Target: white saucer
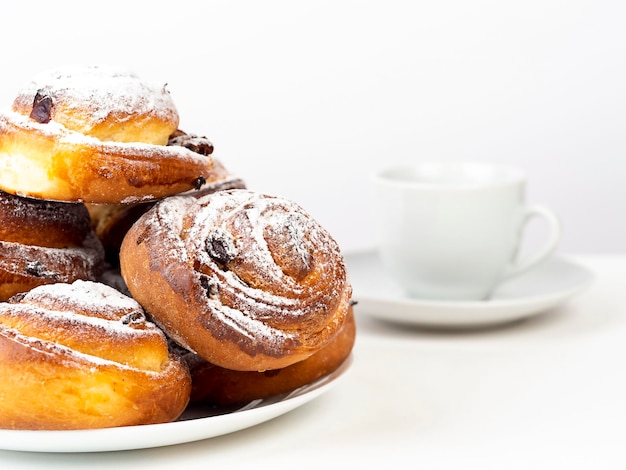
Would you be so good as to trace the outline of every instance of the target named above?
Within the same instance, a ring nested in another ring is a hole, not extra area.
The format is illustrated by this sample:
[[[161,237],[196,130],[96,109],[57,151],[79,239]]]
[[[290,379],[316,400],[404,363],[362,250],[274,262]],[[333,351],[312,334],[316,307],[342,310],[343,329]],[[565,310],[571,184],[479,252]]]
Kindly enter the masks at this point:
[[[357,304],[358,311],[380,319],[408,324],[436,327],[469,327],[486,326],[509,322],[545,312],[564,302],[590,284],[594,276],[589,270],[564,258],[556,256],[530,272],[502,284],[490,299],[485,301],[433,301],[411,298],[400,289],[387,275],[376,253],[372,251],[345,255],[349,275],[354,291],[353,297]]]

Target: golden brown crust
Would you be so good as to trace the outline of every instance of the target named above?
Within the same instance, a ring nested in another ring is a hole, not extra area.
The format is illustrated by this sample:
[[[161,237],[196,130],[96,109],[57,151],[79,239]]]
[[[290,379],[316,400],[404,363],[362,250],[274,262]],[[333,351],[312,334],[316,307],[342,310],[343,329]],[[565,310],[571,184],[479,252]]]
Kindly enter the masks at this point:
[[[191,404],[208,404],[220,406],[226,406],[246,403],[252,401],[290,392],[326,376],[336,370],[349,356],[354,346],[356,334],[356,326],[352,308],[350,308],[346,321],[334,339],[327,345],[307,359],[287,367],[263,372],[245,371],[235,371],[219,367],[203,360],[193,353],[187,353],[183,355],[189,366],[192,378]]]
[[[0,429],[85,429],[167,422],[177,419],[188,404],[191,384],[188,368],[181,358],[168,349],[167,340],[161,330],[146,320],[140,305],[111,288],[98,283],[78,281],[73,284],[61,284],[38,287],[0,306]]]
[[[174,196],[159,202],[135,223],[124,239],[120,253],[121,273],[130,292],[173,340],[212,363],[228,369],[259,371],[286,367],[309,357],[334,339],[346,316],[352,292],[340,250],[331,235],[292,201],[244,190],[227,190],[199,197]]]
[[[152,200],[200,187],[206,182],[212,181],[212,158],[179,145],[167,145],[170,135],[177,131],[178,115],[167,90],[149,87],[132,75],[104,67],[80,67],[46,74],[21,90],[14,102],[12,109],[0,114],[0,189],[13,194],[49,200],[114,204]]]
[[[89,214],[84,204],[78,204],[44,201],[16,196],[0,191],[0,301],[6,300],[14,294],[27,291],[35,286],[57,282],[71,282],[78,279],[95,280],[100,274],[104,266],[104,249],[91,227]]]

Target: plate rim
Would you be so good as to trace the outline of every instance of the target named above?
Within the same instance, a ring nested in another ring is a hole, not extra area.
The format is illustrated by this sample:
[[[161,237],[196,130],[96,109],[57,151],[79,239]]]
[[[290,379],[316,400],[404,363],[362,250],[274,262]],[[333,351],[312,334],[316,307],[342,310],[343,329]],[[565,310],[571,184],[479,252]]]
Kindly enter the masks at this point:
[[[141,425],[79,430],[22,430],[0,429],[0,450],[30,452],[59,453],[85,453],[136,450],[188,443],[222,436],[258,425],[285,414],[315,399],[328,391],[347,375],[354,362],[353,351],[338,368],[329,374],[288,393],[250,402],[234,411],[216,415],[178,420],[172,422]]]

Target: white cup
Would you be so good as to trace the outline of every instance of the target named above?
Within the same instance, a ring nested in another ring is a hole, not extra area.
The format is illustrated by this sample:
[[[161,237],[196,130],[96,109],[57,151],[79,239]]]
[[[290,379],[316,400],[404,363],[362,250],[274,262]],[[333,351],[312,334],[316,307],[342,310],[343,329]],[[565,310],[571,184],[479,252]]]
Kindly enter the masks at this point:
[[[557,216],[546,207],[537,205],[528,206],[525,202],[526,174],[519,168],[476,163],[430,163],[381,169],[373,177],[373,189],[374,219],[377,230],[377,242],[382,263],[393,278],[413,297],[436,300],[483,300],[488,298],[497,285],[538,265],[553,253],[561,237],[561,227]],[[535,217],[543,218],[548,226],[548,238],[533,255],[518,259],[526,222]]]

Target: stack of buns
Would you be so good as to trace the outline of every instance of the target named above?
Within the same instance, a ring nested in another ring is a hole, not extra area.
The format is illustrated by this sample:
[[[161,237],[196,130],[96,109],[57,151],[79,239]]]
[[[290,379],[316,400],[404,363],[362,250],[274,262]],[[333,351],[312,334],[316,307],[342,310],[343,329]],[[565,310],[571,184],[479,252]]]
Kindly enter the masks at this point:
[[[104,66],[69,66],[43,72],[21,88],[10,108],[0,113],[0,414],[0,429],[86,429],[176,421],[189,405],[234,405],[293,391],[335,371],[350,355],[356,335],[350,285],[341,251],[332,236],[299,205],[282,197],[255,192],[213,155],[213,144],[205,137],[179,130],[179,115],[167,87],[146,82],[123,68]]]

